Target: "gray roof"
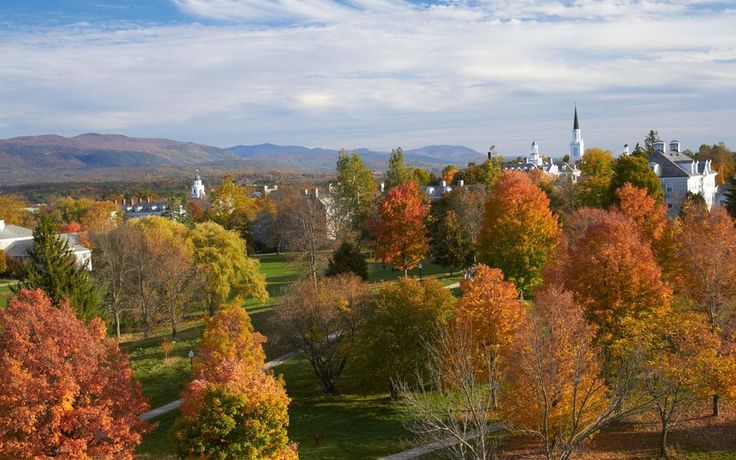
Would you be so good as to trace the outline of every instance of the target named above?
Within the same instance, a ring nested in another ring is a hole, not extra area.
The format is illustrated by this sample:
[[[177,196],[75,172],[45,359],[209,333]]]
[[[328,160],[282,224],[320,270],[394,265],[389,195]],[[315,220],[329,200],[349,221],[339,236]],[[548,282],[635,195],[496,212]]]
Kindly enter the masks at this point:
[[[686,161],[690,164],[693,160],[685,155],[677,152],[669,152],[665,153],[659,152],[655,152],[649,157],[649,162],[657,163],[660,168],[660,177],[688,177],[692,174],[680,167],[678,163],[683,163]]]
[[[14,225],[6,224],[4,229],[0,230],[0,240],[19,239],[25,239],[32,238],[33,230],[22,227]]]
[[[34,239],[27,239],[25,240],[15,241],[5,249],[5,253],[9,256],[17,258],[25,258],[33,247],[34,243]],[[59,237],[65,240],[70,250],[75,253],[84,252],[89,252],[90,250],[81,244],[78,234],[60,234]]]

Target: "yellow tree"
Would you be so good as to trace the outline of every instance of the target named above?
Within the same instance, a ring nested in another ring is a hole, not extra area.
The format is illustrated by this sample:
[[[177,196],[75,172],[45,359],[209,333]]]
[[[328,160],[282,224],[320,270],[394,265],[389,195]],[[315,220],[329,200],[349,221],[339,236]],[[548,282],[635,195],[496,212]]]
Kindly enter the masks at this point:
[[[265,286],[265,279],[259,271],[259,264],[258,260],[248,257],[245,243],[235,232],[226,230],[221,226],[211,221],[195,225],[189,236],[194,249],[194,260],[205,280],[203,290],[210,315],[214,315],[217,305],[237,297],[251,296],[264,301],[268,296]]]
[[[30,227],[34,227],[34,219],[32,213],[26,210],[28,203],[20,197],[13,195],[0,195],[0,220],[4,220],[8,224]]]
[[[518,330],[508,376],[508,385],[504,386],[504,397],[501,410],[513,429],[535,434],[543,441],[545,458],[568,459],[583,443],[616,417],[616,411],[622,401],[623,393],[610,392],[601,374],[604,361],[594,344],[595,336],[594,327],[585,321],[582,308],[574,300],[572,294],[555,287],[544,287],[537,293],[533,310]]]
[[[552,213],[549,207],[549,200],[544,192],[532,183],[528,176],[522,172],[506,171],[496,183],[493,191],[486,205],[483,228],[479,237],[479,255],[480,261],[492,267],[501,269],[507,280],[512,281],[521,292],[527,294],[540,284],[542,272],[554,253],[561,234],[557,219]]]
[[[255,200],[250,197],[245,187],[235,182],[233,176],[225,176],[220,185],[212,190],[209,197],[210,207],[206,215],[213,221],[230,230],[236,231],[245,239],[249,238],[250,226],[256,216],[257,208]]]
[[[463,294],[456,307],[452,330],[456,328],[458,333],[471,335],[471,342],[477,349],[471,350],[473,357],[473,364],[480,378],[494,383],[492,390],[493,406],[497,406],[497,389],[508,363],[508,357],[514,345],[513,341],[517,329],[524,317],[524,307],[513,284],[504,280],[502,271],[483,265],[477,265],[474,278],[461,282]],[[486,375],[490,370],[497,372],[491,379]]]
[[[376,240],[374,245],[376,258],[380,259],[385,263],[393,263],[401,266],[406,277],[409,269],[416,267],[421,261],[428,249],[428,236],[425,222],[430,211],[425,198],[414,181],[406,181],[390,189],[380,205],[378,218],[372,225]]]
[[[579,164],[583,176],[583,180],[578,188],[580,199],[584,206],[598,208],[602,208],[607,201],[611,180],[613,176],[613,157],[612,152],[595,147],[586,149],[586,150]]]

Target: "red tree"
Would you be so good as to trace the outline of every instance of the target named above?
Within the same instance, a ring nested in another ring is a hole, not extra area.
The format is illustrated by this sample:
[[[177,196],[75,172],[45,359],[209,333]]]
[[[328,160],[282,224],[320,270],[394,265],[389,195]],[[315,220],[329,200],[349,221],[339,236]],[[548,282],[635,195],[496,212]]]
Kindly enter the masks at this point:
[[[58,457],[63,458],[132,458],[134,450],[150,427],[137,416],[148,409],[138,382],[133,380],[128,359],[113,340],[105,339],[105,327],[99,319],[94,319],[88,327],[77,319],[69,305],[53,306],[50,299],[39,290],[24,290],[16,295],[5,310],[0,310],[0,367],[4,372],[0,385],[0,458]]]
[[[428,239],[425,224],[428,213],[428,207],[425,199],[415,182],[407,181],[389,190],[380,206],[378,220],[374,222],[373,229],[376,238],[375,247],[376,258],[380,259],[387,263],[399,264],[407,275],[407,270],[418,265],[428,248]]]

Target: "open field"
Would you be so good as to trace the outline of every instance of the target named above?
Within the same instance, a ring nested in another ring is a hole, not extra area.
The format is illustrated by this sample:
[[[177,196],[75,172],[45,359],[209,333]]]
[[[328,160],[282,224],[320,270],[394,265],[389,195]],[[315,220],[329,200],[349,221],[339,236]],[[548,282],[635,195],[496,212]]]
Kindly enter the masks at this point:
[[[7,304],[11,294],[11,285],[17,284],[15,280],[10,280],[0,279],[0,308],[4,308]]]
[[[300,458],[330,459],[353,458],[375,458],[403,449],[409,436],[403,427],[399,416],[386,394],[346,394],[325,396],[307,361],[297,360],[275,369],[275,374],[283,374],[291,401],[290,410],[290,438],[300,444]],[[171,334],[167,328],[162,328],[148,340],[144,340],[138,335],[129,335],[120,346],[130,353],[131,364],[154,408],[178,398],[190,376],[189,350],[194,349],[204,327],[200,312],[179,328],[180,332],[168,363],[164,363],[160,345]],[[278,306],[286,287],[305,271],[302,265],[287,254],[257,256],[261,263],[260,268],[266,279],[270,298],[264,303],[251,299],[245,304],[255,328],[269,339],[265,346],[267,358],[272,359],[290,351],[273,339],[275,332],[270,322],[271,315]],[[158,426],[145,440],[138,450],[139,455],[150,458],[173,457],[175,448],[168,435],[179,410],[157,417]],[[379,261],[370,260],[369,265],[369,283],[391,282],[397,280],[403,273],[383,266]],[[443,284],[448,285],[458,281],[462,277],[457,275],[450,277],[446,269],[428,261],[423,261],[423,276],[439,278]],[[321,435],[320,448],[315,447],[314,436],[317,432]],[[409,276],[419,276],[418,270],[413,270]]]

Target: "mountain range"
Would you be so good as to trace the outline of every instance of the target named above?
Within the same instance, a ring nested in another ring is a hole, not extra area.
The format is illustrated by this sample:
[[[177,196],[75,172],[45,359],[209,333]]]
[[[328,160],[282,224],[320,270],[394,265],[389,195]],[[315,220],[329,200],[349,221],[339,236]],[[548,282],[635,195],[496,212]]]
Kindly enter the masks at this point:
[[[81,177],[104,172],[107,177],[132,171],[161,172],[172,174],[190,175],[193,167],[221,169],[235,169],[246,168],[264,170],[328,171],[334,169],[338,150],[269,144],[251,145],[240,145],[224,148],[167,139],[129,137],[124,135],[88,133],[72,137],[52,135],[28,136],[0,140],[0,179],[6,183],[12,182],[45,181],[53,182],[77,179]],[[469,162],[483,161],[484,157],[479,152],[463,146],[435,145],[404,151],[407,164],[429,168],[440,168],[448,164],[464,166]],[[377,171],[384,170],[390,153],[365,149],[355,149],[371,168]]]

